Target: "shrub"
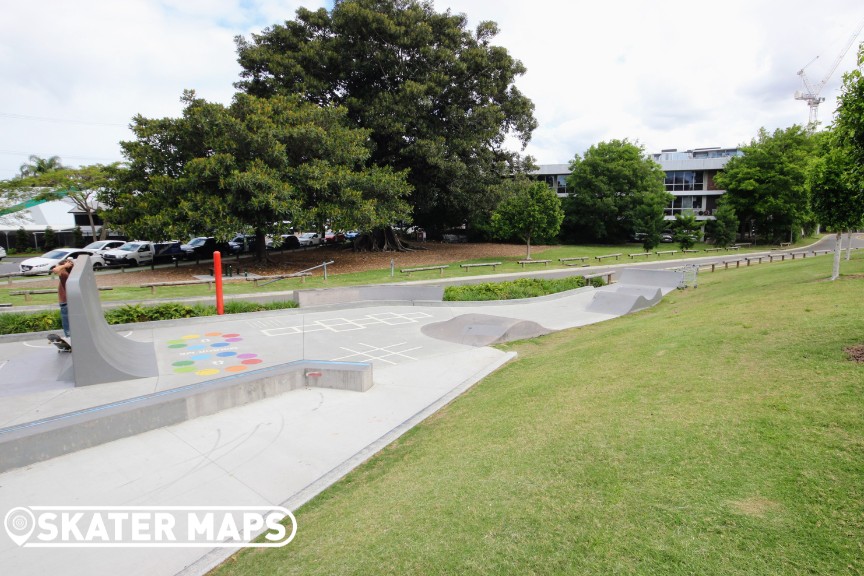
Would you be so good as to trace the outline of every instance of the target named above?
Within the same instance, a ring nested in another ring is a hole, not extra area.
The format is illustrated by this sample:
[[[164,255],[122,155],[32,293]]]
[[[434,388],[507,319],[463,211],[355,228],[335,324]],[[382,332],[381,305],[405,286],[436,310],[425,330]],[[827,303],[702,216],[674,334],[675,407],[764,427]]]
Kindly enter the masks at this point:
[[[179,303],[166,303],[152,306],[143,306],[139,304],[131,304],[107,310],[104,315],[108,324],[123,324],[216,315],[215,305],[187,305]],[[14,334],[62,329],[59,311],[35,313],[8,313],[0,314],[0,334]],[[292,301],[283,301],[264,303],[234,301],[226,304],[224,308],[226,314],[230,314],[290,308],[294,308],[298,305]]]
[[[560,279],[548,279],[524,278],[513,281],[457,286],[450,286],[445,289],[444,301],[479,301],[516,299],[536,297],[584,287],[586,283],[585,279],[579,275]],[[602,278],[595,278],[590,281],[592,286],[598,287],[604,284]]]

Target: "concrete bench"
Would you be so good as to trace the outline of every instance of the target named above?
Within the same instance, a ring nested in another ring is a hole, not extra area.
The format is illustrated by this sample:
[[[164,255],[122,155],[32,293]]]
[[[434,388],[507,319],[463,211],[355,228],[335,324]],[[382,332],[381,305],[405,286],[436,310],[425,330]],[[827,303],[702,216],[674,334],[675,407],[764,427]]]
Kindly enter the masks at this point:
[[[57,288],[50,289],[39,289],[11,291],[9,291],[10,296],[22,295],[25,297],[25,301],[30,301],[31,295],[50,294],[57,294]],[[98,290],[111,290],[114,288],[109,286],[110,287],[99,287]]]
[[[736,251],[739,250],[740,246],[741,245],[732,245],[734,246],[729,246],[725,248],[728,251],[732,250]]]
[[[735,259],[737,260],[728,260],[723,262],[725,269],[729,269],[729,264],[733,263],[736,265],[736,269],[740,267],[740,263],[744,260],[740,259]]]
[[[636,253],[628,254],[628,257],[631,259],[642,256],[650,256],[653,254],[650,252],[644,252],[642,253]]]
[[[212,289],[215,280],[192,280],[188,281],[159,282],[149,283],[139,285],[140,288],[151,288],[151,294],[155,294],[157,286],[158,287],[183,286],[190,285],[208,284],[208,289]]]
[[[655,254],[659,256],[661,255],[670,254],[668,255],[673,255],[678,252],[675,250],[670,250],[666,251],[656,251]]]
[[[610,258],[614,257],[617,261],[619,259],[622,254],[618,253],[614,254],[602,255],[600,255],[594,257],[599,261],[600,261],[606,258]]]
[[[758,264],[762,264],[762,259],[766,257],[767,256],[755,256],[753,257],[746,257],[743,259],[747,262],[747,266],[750,266],[751,262],[755,260]]]
[[[590,283],[590,280],[596,278],[604,278],[607,284],[612,284],[612,279],[614,272],[604,272],[600,273],[586,275],[583,276],[586,282],[586,284]]]
[[[683,252],[681,253],[697,253],[700,251],[693,249],[686,249],[681,251]]]
[[[718,248],[707,248],[703,250],[706,252],[714,252],[724,250],[724,248],[720,247],[716,247]]]
[[[566,266],[573,266],[576,264],[571,264],[568,262],[579,261],[583,266],[586,260],[590,260],[591,257],[587,256],[581,257],[575,257],[559,258],[559,261]]]
[[[449,265],[442,265],[438,266],[431,266],[401,269],[400,272],[407,274],[410,278],[410,274],[414,272],[428,271],[435,270],[439,270],[439,274],[443,277],[443,270],[449,267]]]
[[[790,242],[781,242],[780,245],[781,248],[783,248],[791,246],[792,243]]]
[[[795,260],[796,256],[801,256],[802,258],[806,258],[807,254],[807,252],[802,252],[795,252],[791,253],[792,259]]]
[[[531,259],[533,260],[521,260],[517,262],[522,266],[523,270],[526,264],[537,264],[541,263],[545,265],[543,266],[548,266],[548,263],[552,260],[535,260]]]
[[[745,247],[752,246],[752,243],[736,243],[735,246],[740,247]]]
[[[494,272],[498,265],[502,265],[502,262],[488,262],[486,263],[478,263],[460,264],[460,268],[473,268],[478,267],[491,266]]]
[[[833,253],[833,250],[814,250],[813,253],[814,256],[816,256],[820,254],[826,254]]]

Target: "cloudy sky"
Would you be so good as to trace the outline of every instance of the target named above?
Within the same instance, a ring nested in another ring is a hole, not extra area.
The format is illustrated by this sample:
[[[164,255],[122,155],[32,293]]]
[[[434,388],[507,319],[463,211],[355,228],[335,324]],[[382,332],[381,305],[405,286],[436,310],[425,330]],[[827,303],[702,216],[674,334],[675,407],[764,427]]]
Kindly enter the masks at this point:
[[[534,101],[539,125],[526,151],[540,163],[565,163],[595,143],[616,138],[640,142],[648,152],[711,146],[733,146],[751,141],[761,126],[770,130],[808,122],[807,104],[792,97],[803,86],[797,72],[818,56],[805,70],[812,83],[820,83],[864,17],[862,0],[824,0],[817,4],[802,0],[727,0],[712,3],[689,0],[433,0],[437,9],[465,13],[473,26],[481,20],[496,20],[501,30],[496,42],[525,64],[528,71],[516,84]],[[182,90],[192,89],[208,100],[229,103],[239,74],[233,38],[293,18],[297,6],[316,8],[329,5],[327,0],[35,0],[4,4],[0,28],[0,179],[12,178],[30,155],[59,156],[65,165],[75,166],[123,160],[117,142],[130,139],[129,122],[136,113],[151,117],[179,116]],[[857,43],[864,40],[862,33],[822,90],[820,120],[830,122],[843,73],[854,66]]]

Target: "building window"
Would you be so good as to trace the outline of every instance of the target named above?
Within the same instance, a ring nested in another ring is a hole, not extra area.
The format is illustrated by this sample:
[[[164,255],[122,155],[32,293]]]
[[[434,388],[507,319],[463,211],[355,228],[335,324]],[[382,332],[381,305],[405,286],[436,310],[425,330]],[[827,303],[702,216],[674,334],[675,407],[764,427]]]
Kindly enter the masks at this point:
[[[665,181],[666,190],[670,192],[675,192],[703,190],[704,176],[704,171],[667,171]]]

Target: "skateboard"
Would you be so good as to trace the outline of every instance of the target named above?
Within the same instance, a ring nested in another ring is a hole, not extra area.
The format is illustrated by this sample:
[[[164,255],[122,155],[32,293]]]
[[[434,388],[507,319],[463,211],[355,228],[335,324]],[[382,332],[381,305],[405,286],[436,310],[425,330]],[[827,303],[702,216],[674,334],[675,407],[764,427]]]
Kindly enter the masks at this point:
[[[58,348],[58,352],[71,352],[72,348],[68,341],[59,336],[55,334],[48,334],[48,340]]]

